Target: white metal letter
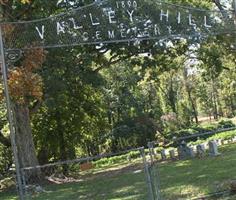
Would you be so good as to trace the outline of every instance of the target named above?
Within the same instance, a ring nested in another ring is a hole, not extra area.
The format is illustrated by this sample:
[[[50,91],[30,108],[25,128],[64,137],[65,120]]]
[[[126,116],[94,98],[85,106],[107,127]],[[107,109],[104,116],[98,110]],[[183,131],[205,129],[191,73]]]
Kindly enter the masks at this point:
[[[130,21],[133,22],[133,16],[134,10],[131,11],[131,13],[128,9],[127,12],[130,18]]]
[[[109,19],[109,23],[112,24],[116,23],[115,19],[114,21],[115,15],[115,11],[109,11],[108,14]]]
[[[108,35],[109,39],[111,39],[115,38],[114,30],[110,31],[108,31]]]
[[[74,18],[70,18],[69,20],[73,23],[73,28],[76,29],[82,29],[84,27],[82,26],[78,26],[76,23]]]
[[[35,27],[38,33],[40,38],[43,40],[44,38],[45,28],[44,24],[41,29],[41,32],[37,26]]]
[[[62,24],[59,22],[57,22],[57,34],[58,36],[61,32],[64,33],[65,33],[65,29],[63,25],[64,25],[63,21]]]
[[[93,26],[100,25],[100,22],[94,22],[93,17],[91,13],[89,13],[90,19]]]
[[[166,13],[165,14],[163,10],[161,10],[160,16],[160,20],[163,21],[163,17],[166,17],[166,20],[168,23],[169,13],[168,9]]]
[[[207,24],[207,16],[204,16],[204,26],[207,28],[211,28],[212,26]]]
[[[179,25],[181,22],[181,14],[182,13],[178,12],[177,21]]]

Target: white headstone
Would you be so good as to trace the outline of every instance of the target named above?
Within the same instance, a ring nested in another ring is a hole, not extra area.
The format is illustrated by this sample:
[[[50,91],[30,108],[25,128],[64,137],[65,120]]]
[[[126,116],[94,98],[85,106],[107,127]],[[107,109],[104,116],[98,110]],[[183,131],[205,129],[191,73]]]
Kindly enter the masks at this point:
[[[195,156],[194,150],[193,147],[189,147],[189,154],[190,158],[194,158]]]
[[[234,144],[236,141],[236,135],[233,139]]]
[[[210,141],[209,144],[209,155],[212,156],[217,156],[221,154],[218,152],[218,148],[216,142],[214,141]]]
[[[171,150],[169,151],[170,157],[173,161],[175,158],[175,150]]]
[[[221,146],[222,144],[222,139],[218,139],[217,142],[218,146]]]
[[[161,156],[162,160],[166,160],[167,159],[166,150],[164,149],[162,150],[161,151]]]

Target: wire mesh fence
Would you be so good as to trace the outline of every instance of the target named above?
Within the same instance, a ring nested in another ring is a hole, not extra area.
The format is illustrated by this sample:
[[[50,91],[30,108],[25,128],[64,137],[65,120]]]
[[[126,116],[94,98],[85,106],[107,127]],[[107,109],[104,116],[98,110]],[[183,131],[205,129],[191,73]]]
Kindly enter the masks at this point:
[[[148,188],[148,178],[150,175],[148,171],[146,171],[147,167],[147,162],[144,148],[139,148],[115,154],[103,155],[93,157],[83,158],[69,161],[54,163],[46,165],[26,168],[22,169],[24,192],[24,198],[27,199],[73,199],[95,200],[114,199],[143,199],[152,199],[150,192],[150,188]]]
[[[5,170],[5,172],[4,173],[1,169],[0,178],[0,199],[3,200],[8,199],[12,199],[14,198],[16,193],[17,193],[15,183],[16,178],[14,166],[9,166],[9,168]]]
[[[185,199],[235,199],[236,173],[235,174],[236,162],[236,139],[235,137],[228,140],[220,140],[211,141],[196,145],[191,146],[181,142],[176,148],[166,150],[157,148],[156,143],[149,144],[149,148],[153,163],[151,168],[152,180],[152,184],[156,191],[156,199],[164,200]]]

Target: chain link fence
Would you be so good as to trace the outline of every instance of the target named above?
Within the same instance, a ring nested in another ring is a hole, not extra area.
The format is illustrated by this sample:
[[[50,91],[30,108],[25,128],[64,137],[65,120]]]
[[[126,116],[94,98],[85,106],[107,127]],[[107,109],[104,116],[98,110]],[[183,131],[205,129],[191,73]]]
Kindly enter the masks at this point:
[[[160,149],[155,142],[149,143],[149,149],[152,164],[150,168],[150,172],[152,177],[152,185],[154,189],[155,199],[162,200],[190,199],[194,200],[201,199],[218,199],[222,200],[231,199],[236,199],[236,174],[235,170],[236,166],[236,137],[235,137],[224,140],[219,139],[214,141],[205,142],[197,145],[189,145],[183,142],[176,146],[176,148]]]
[[[150,179],[151,175],[148,169],[148,162],[144,148],[138,148],[114,154],[105,155],[101,155],[93,157],[82,158],[74,160],[49,164],[41,166],[25,168],[21,170],[23,176],[24,194],[24,199],[28,200],[33,199],[45,200],[48,199],[68,199],[72,200],[74,199],[89,200],[128,199],[133,200],[135,199],[140,200],[147,199],[154,200],[152,196],[150,185]]]

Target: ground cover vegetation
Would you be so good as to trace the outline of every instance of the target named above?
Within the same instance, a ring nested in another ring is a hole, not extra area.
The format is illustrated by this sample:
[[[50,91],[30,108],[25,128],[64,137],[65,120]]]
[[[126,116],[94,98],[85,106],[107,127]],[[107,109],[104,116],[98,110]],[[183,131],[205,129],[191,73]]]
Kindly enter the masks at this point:
[[[9,67],[9,87],[16,120],[16,139],[21,167],[33,166],[61,160],[66,160],[80,157],[120,151],[135,147],[146,146],[149,141],[158,141],[160,147],[167,147],[172,144],[173,138],[235,126],[228,120],[236,116],[236,61],[235,52],[233,47],[235,38],[233,35],[211,37],[204,41],[190,41],[182,40],[165,43],[163,47],[157,48],[154,41],[131,45],[126,43],[102,45],[98,47],[93,45],[45,50],[39,49],[24,52],[22,58]],[[1,2],[1,15],[2,21],[28,20],[42,18],[59,13],[65,9],[57,7],[57,0],[52,0],[46,3],[42,0],[16,1],[7,0]],[[0,118],[0,179],[7,177],[13,163],[12,158],[3,93],[1,91]],[[224,7],[220,5],[218,1],[179,1],[172,2],[188,5],[209,8],[216,6],[222,10]],[[203,121],[219,121],[208,126],[203,125]],[[82,6],[90,1],[81,1]],[[230,133],[223,133],[228,137]]]

